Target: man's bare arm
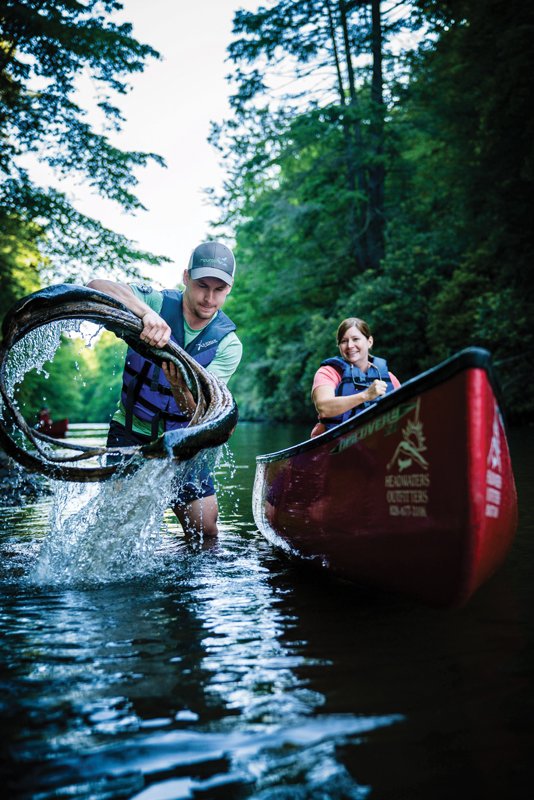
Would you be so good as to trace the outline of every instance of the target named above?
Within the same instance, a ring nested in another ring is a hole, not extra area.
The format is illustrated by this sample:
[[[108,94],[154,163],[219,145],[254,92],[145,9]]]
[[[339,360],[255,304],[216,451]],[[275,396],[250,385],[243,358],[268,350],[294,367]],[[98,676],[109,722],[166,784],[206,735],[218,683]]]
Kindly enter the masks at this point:
[[[143,330],[139,337],[149,345],[161,348],[168,342],[171,335],[171,329],[163,319],[145,303],[136,296],[128,285],[103,279],[94,279],[87,284],[88,288],[94,289],[110,296],[120,301],[136,315],[143,323]]]

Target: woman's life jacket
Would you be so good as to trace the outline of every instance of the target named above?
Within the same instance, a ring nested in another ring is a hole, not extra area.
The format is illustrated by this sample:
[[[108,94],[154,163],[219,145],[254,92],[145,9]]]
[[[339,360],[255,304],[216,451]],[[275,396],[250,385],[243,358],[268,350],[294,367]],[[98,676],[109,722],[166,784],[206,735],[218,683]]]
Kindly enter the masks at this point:
[[[125,410],[125,428],[131,431],[134,416],[143,421],[151,424],[152,439],[157,438],[160,423],[162,423],[165,431],[187,426],[189,419],[180,409],[173,396],[171,387],[160,367],[131,348],[128,348],[124,365],[121,401]],[[237,328],[225,313],[219,310],[216,315],[186,347],[184,343],[183,293],[175,290],[163,290],[164,297],[160,315],[167,323],[172,331],[171,340],[184,349],[203,367],[207,367],[215,357],[218,346],[225,336]]]
[[[365,373],[356,366],[351,364],[337,355],[322,362],[320,366],[330,366],[335,368],[341,376],[341,380],[335,391],[336,396],[348,396],[366,390],[375,380],[379,379],[387,383],[386,393],[392,392],[394,387],[390,377],[387,363],[385,359],[374,356],[369,356],[369,368]],[[332,428],[360,413],[381,398],[377,398],[372,401],[366,402],[335,417],[321,418],[321,422],[325,425],[327,430]]]

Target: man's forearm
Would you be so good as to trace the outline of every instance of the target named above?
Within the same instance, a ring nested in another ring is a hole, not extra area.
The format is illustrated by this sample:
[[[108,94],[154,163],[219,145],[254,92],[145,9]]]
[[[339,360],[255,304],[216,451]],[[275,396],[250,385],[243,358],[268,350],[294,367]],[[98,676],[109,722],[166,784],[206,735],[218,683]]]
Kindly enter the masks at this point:
[[[167,323],[152,309],[135,295],[129,286],[104,279],[96,279],[89,282],[87,286],[115,298],[121,302],[137,316],[143,323],[143,329],[140,335],[141,340],[152,346],[161,348],[165,346],[171,337],[171,330]]]
[[[189,416],[192,416],[197,407],[192,394],[188,388],[179,388],[171,384],[171,389],[174,398],[178,406],[182,412]]]
[[[138,298],[127,285],[103,279],[96,279],[89,282],[87,286],[110,296],[120,301],[135,314],[138,318],[142,319],[145,314],[151,310],[149,306]]]

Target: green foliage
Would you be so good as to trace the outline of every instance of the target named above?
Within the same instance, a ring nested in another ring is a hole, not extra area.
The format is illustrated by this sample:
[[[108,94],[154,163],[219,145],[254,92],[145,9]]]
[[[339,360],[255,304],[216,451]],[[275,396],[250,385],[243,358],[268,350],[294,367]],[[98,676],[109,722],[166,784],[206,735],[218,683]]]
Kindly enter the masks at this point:
[[[0,320],[15,301],[39,288],[39,282],[40,270],[44,267],[43,260],[38,248],[42,235],[41,229],[34,223],[25,223],[15,215],[3,213],[0,209]]]
[[[18,387],[15,396],[23,414],[28,422],[35,423],[40,408],[48,406],[52,419],[68,418],[70,422],[108,422],[116,408],[120,392],[126,345],[111,332],[104,330],[88,344],[82,337],[63,336],[61,343],[52,360],[45,363],[41,371],[31,370]]]
[[[82,420],[90,422],[108,422],[116,409],[121,390],[123,369],[126,350],[126,344],[112,333],[104,330],[99,337],[92,350],[85,349],[86,357],[84,367],[84,406]]]
[[[354,55],[370,47],[369,28],[365,23],[366,4],[312,4],[309,21],[320,28],[314,44],[306,27],[293,24],[307,4],[279,2],[254,14],[243,12],[236,16],[236,40],[229,53],[240,66],[233,124],[219,130],[218,144],[231,160],[231,176],[222,205],[222,221],[233,226],[237,243],[238,277],[228,305],[244,341],[244,361],[232,384],[243,417],[291,420],[313,418],[309,395],[313,374],[321,360],[335,352],[334,333],[340,319],[354,315],[368,320],[374,333],[376,353],[387,358],[394,373],[403,381],[465,347],[478,344],[492,350],[503,386],[506,407],[515,419],[534,416],[534,389],[520,381],[519,362],[534,358],[533,191],[534,142],[533,51],[528,40],[534,24],[534,9],[518,0],[450,0],[444,3],[422,0],[404,6],[406,26],[425,24],[428,32],[415,51],[388,62],[382,146],[373,148],[373,86],[366,71],[356,73],[354,92],[318,100],[312,88],[282,110],[251,108],[268,86],[268,69],[288,65],[283,48],[293,57],[295,82],[303,75],[303,66],[320,68],[344,52],[338,35],[330,38],[325,12],[330,9],[338,26],[340,6],[358,14],[351,19],[350,39]],[[354,246],[354,225],[362,209],[371,208],[372,167],[380,161],[384,171],[385,250],[378,264],[366,267]],[[255,72],[263,62],[262,81]]]
[[[277,164],[279,169],[276,183],[268,179],[261,190],[258,179],[249,205],[242,206],[242,216],[248,218],[237,227],[238,279],[228,302],[228,312],[237,323],[243,339],[245,359],[249,366],[239,371],[231,383],[244,416],[288,419],[302,406],[303,388],[308,395],[309,362],[315,358],[315,345],[309,341],[310,318],[323,317],[325,309],[335,307],[339,293],[339,285],[351,271],[351,259],[347,252],[346,223],[350,202],[339,167],[343,145],[342,136],[318,110],[299,117],[285,134]]]
[[[534,409],[534,389],[521,386],[517,375],[517,355],[520,351],[528,362],[534,355],[531,319],[534,308],[532,257],[534,248],[533,203],[533,90],[531,78],[534,59],[527,35],[534,22],[534,9],[520,2],[451,0],[444,4],[421,4],[437,37],[434,47],[424,47],[413,65],[411,81],[404,98],[402,114],[406,130],[415,131],[416,152],[410,154],[410,185],[416,190],[409,201],[412,223],[433,232],[436,238],[432,270],[436,276],[425,331],[429,356],[437,360],[470,343],[484,346],[493,351],[505,390],[506,404],[514,416],[528,416]]]
[[[234,98],[236,120],[218,131],[217,144],[232,158],[229,182],[222,200],[223,220],[235,228],[239,270],[229,307],[238,324],[244,342],[245,364],[231,382],[243,416],[283,419],[314,418],[314,411],[308,400],[311,380],[320,360],[332,354],[340,294],[347,293],[368,264],[374,264],[381,247],[383,213],[371,191],[372,181],[384,167],[382,132],[376,124],[377,103],[370,99],[376,87],[369,71],[364,71],[357,94],[353,80],[355,53],[350,51],[350,40],[357,47],[371,47],[371,28],[364,4],[284,2],[259,10],[257,14],[239,13],[236,18],[237,41],[229,49],[232,58],[245,66],[238,76],[238,91]],[[320,103],[315,92],[301,94],[295,105],[272,111],[250,106],[265,89],[248,65],[262,57],[275,72],[289,52],[300,63],[295,70],[297,81],[306,76],[300,65],[311,63],[323,74],[322,86],[328,86]]]
[[[86,283],[97,269],[119,274],[123,278],[139,278],[139,264],[157,265],[166,259],[139,249],[123,236],[105,227],[98,221],[83,215],[74,208],[64,194],[52,188],[45,190],[39,189],[26,179],[18,181],[7,180],[3,186],[3,198],[4,208],[19,225],[14,234],[22,247],[28,247],[36,238],[35,230],[39,231],[38,247],[47,255],[39,258],[39,274],[42,282],[53,283],[59,278],[66,283]],[[7,271],[7,263],[0,261],[0,276],[4,270],[9,273],[5,279],[14,281],[15,276]],[[25,223],[23,219],[38,219],[40,223]],[[27,240],[27,230],[35,238]]]
[[[342,138],[342,146],[336,150],[337,171],[347,203],[345,221],[348,237],[348,252],[354,273],[378,266],[384,245],[384,149],[383,44],[398,27],[396,23],[385,25],[388,15],[381,16],[379,0],[347,3],[329,0],[316,4],[307,0],[280,0],[266,8],[261,6],[257,12],[238,11],[234,21],[235,39],[227,50],[236,67],[232,80],[237,85],[230,101],[236,116],[224,126],[219,127],[218,143],[221,147],[221,131],[226,132],[226,154],[231,154],[229,168],[230,176],[223,201],[226,222],[235,221],[240,194],[250,198],[250,176],[257,177],[261,166],[271,171],[281,155],[280,138],[284,139],[286,161],[290,152],[302,156],[298,146],[287,140],[289,130],[295,132],[300,121],[306,125],[311,111],[318,110]],[[372,55],[366,66],[356,67],[358,58],[364,51]],[[265,96],[273,102],[261,108]],[[357,74],[361,74],[361,85],[357,88]],[[287,81],[288,73],[293,75],[293,80]]]
[[[73,176],[100,195],[117,202],[126,212],[143,208],[134,192],[137,181],[134,171],[150,162],[163,163],[160,157],[152,153],[122,151],[113,144],[108,132],[120,130],[122,115],[112,100],[112,94],[127,92],[127,76],[143,70],[147,59],[159,56],[155,50],[133,38],[131,24],[113,22],[113,15],[123,8],[117,0],[87,0],[83,3],[66,0],[10,0],[0,6],[0,238],[9,237],[11,244],[7,250],[0,239],[0,281],[9,286],[12,297],[21,296],[28,284],[15,266],[25,260],[35,275],[41,272],[47,257],[45,279],[82,280],[86,277],[82,265],[91,270],[105,262],[109,269],[137,274],[141,262],[158,263],[165,259],[139,250],[125,238],[108,230],[98,222],[77,212],[63,194],[34,184],[27,171],[28,157],[36,157],[60,176]],[[98,133],[87,121],[86,110],[77,103],[76,84],[81,76],[92,79],[98,93],[98,104],[106,129]]]

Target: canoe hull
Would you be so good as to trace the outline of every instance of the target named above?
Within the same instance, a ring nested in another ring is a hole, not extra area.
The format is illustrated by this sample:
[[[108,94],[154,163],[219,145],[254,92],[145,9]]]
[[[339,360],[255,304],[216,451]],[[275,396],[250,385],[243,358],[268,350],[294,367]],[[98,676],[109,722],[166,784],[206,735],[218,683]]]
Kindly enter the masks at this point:
[[[68,428],[68,420],[67,418],[55,421],[49,424],[41,425],[39,430],[43,433],[54,438],[65,438]]]
[[[502,563],[512,543],[517,524],[517,497],[503,422],[487,365],[475,357],[440,377],[438,369],[418,386],[417,378],[359,417],[301,446],[258,458],[253,510],[258,528],[274,543],[347,579],[389,591],[399,592],[436,606],[462,605]]]

